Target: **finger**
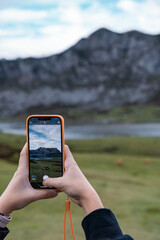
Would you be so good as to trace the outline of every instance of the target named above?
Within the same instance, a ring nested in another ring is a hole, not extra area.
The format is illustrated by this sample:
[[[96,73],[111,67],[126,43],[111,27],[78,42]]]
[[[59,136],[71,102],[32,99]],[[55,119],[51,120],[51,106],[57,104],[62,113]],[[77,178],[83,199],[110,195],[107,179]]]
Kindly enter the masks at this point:
[[[19,167],[22,168],[27,168],[27,144],[26,142],[22,150],[21,151],[19,161]]]
[[[61,190],[63,181],[63,177],[60,177],[56,178],[47,178],[47,179],[43,181],[43,185],[46,187],[54,187]]]
[[[72,158],[73,158],[73,157],[68,145],[65,145],[65,158],[70,158],[68,159]]]
[[[34,197],[33,195],[34,200],[46,199],[55,197],[59,194],[55,191],[53,190],[35,190],[34,193]]]
[[[68,168],[69,165],[75,163],[76,163],[70,150],[68,146],[66,144],[65,147],[65,168]]]

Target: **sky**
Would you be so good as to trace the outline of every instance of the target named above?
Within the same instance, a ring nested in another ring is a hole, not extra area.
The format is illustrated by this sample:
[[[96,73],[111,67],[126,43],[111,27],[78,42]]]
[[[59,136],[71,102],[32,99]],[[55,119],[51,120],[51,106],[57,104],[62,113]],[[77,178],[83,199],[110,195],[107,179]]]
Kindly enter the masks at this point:
[[[33,150],[40,148],[38,147],[53,148],[57,148],[61,153],[61,125],[29,125],[29,133],[30,145],[30,149]]]
[[[11,59],[29,57],[39,57],[46,56],[62,52],[73,45],[82,38],[90,35],[90,34],[98,29],[103,27],[120,33],[131,30],[136,30],[151,34],[160,34],[160,0],[80,0],[29,0],[25,1],[19,0],[0,0],[0,58]]]

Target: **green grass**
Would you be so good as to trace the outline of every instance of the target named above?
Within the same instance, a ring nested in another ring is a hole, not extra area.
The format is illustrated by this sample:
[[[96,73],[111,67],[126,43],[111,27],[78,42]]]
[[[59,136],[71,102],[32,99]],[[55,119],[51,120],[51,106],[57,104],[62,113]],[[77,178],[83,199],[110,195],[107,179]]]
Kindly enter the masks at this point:
[[[128,137],[114,137],[112,138],[108,138],[85,140],[71,140],[67,141],[67,143],[70,147],[70,149],[74,152],[82,152],[91,153],[95,152],[102,153],[108,153],[124,155],[151,156],[160,156],[160,139],[158,138],[148,138]]]
[[[98,139],[84,140],[67,140],[66,142],[69,146],[72,151],[78,153],[82,153],[80,152],[87,153],[110,153],[118,155],[129,155],[146,156],[150,157],[151,156],[160,156],[160,139],[158,138],[151,138],[125,137],[115,137],[111,138]],[[2,158],[8,160],[12,162],[17,162],[18,160],[19,153],[21,149],[26,141],[25,137],[6,134],[4,134],[0,133],[0,158]]]
[[[94,140],[86,140],[68,141],[68,145],[70,145],[74,156],[80,167],[100,196],[106,208],[112,209],[116,216],[124,233],[132,235],[135,239],[158,240],[160,233],[159,223],[160,221],[160,206],[159,202],[160,196],[160,189],[159,191],[160,181],[159,175],[160,169],[160,138],[111,138],[110,139]],[[6,239],[26,240],[31,239],[38,240],[42,239],[49,240],[54,239],[59,240],[63,239],[63,219],[65,195],[61,192],[57,198],[49,200],[43,200],[34,203],[22,210],[13,213],[13,219],[9,226],[11,232]],[[11,163],[11,158],[4,160],[0,159],[0,179],[1,185],[0,192],[4,190],[18,165]],[[81,227],[81,221],[84,216],[82,209],[72,203],[72,208],[73,222],[75,230],[76,239],[79,240],[85,239],[83,231]],[[0,135],[0,142],[1,144],[4,136],[6,146],[12,147],[13,136],[5,135]],[[14,140],[13,144],[15,149],[19,149],[24,142],[24,138],[19,137],[17,148]],[[115,163],[120,160],[123,164],[120,166]],[[68,239],[72,239],[69,232]],[[69,225],[68,230],[70,231]]]
[[[148,104],[146,105],[129,105],[118,107],[116,107],[110,110],[102,111],[96,112],[98,111],[92,110],[87,110],[75,108],[70,108],[63,110],[57,113],[63,114],[63,115],[67,121],[76,122],[76,121],[85,122],[95,121],[96,122],[109,122],[130,123],[141,123],[160,122],[160,106],[158,105]]]
[[[102,111],[96,112],[98,111],[92,110],[87,110],[75,108],[69,108],[64,111],[65,110],[63,110],[58,113],[62,114],[63,112],[63,115],[67,121],[76,122],[74,121],[87,122],[93,121],[98,122],[109,122],[130,123],[141,123],[160,122],[160,106],[158,105],[148,104],[146,105],[129,105],[118,107],[116,107],[110,110]]]
[[[82,122],[86,123],[86,122],[90,123],[91,121],[94,122],[108,122],[129,123],[141,123],[160,122],[160,105],[152,104],[148,104],[146,105],[127,105],[119,107],[116,107],[110,110],[98,111],[91,109],[93,110],[87,110],[73,107],[61,108],[58,107],[55,111],[58,114],[63,115],[67,122],[74,123]],[[5,118],[5,121],[10,122],[25,121],[28,115],[35,114],[35,113],[42,114],[48,114],[53,112],[53,108],[44,108],[41,106],[38,108],[34,108],[29,110],[28,113],[22,113],[12,117],[13,118]],[[4,122],[4,118],[0,118],[0,121]]]
[[[45,163],[43,158],[41,161],[40,159],[36,160],[31,160],[30,163],[30,176],[35,175],[36,177],[35,181],[36,180],[38,182],[42,182],[43,180],[43,176],[46,175],[50,176],[51,177],[58,177],[62,176],[63,173],[62,168],[62,162],[61,157],[54,157],[56,158],[52,158],[49,160],[45,160]],[[55,164],[54,160],[57,161]],[[31,181],[34,182],[34,181],[35,180]],[[31,178],[32,180],[32,177]]]
[[[130,105],[119,107],[114,108],[108,111],[105,111],[97,113],[90,113],[93,120],[101,122],[109,122],[128,123],[145,123],[156,122],[160,122],[160,106],[148,104],[149,105]]]

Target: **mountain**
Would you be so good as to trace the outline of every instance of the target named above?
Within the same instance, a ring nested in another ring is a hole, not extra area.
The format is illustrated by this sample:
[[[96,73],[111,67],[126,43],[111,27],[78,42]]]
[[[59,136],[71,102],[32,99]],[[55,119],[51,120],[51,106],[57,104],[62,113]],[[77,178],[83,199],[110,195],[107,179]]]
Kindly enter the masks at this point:
[[[34,150],[30,150],[30,156],[31,158],[38,157],[47,157],[60,156],[61,152],[56,148],[51,148],[39,147],[39,148]]]
[[[156,103],[160,102],[160,35],[150,35],[134,31],[126,32],[121,34],[110,31],[106,29],[102,28],[92,34],[87,38],[82,39],[72,47],[62,53],[43,58],[31,58],[12,60],[0,60],[0,107],[1,117],[11,116],[28,111],[33,108],[38,109],[43,108],[54,109],[55,106],[62,107],[72,107],[89,110],[92,109],[97,111],[101,111],[111,109],[117,106],[121,106],[131,104],[144,104],[152,102]]]

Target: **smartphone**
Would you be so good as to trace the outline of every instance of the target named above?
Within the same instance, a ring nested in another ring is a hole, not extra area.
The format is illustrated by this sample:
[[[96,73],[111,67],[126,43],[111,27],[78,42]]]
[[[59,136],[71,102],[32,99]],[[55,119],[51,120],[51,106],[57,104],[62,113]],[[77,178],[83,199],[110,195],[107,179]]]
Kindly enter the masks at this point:
[[[49,177],[54,178],[63,176],[64,170],[64,120],[62,116],[58,115],[32,115],[28,117],[26,121],[28,153],[29,181],[32,187],[36,189],[48,189],[41,184],[45,178]]]

